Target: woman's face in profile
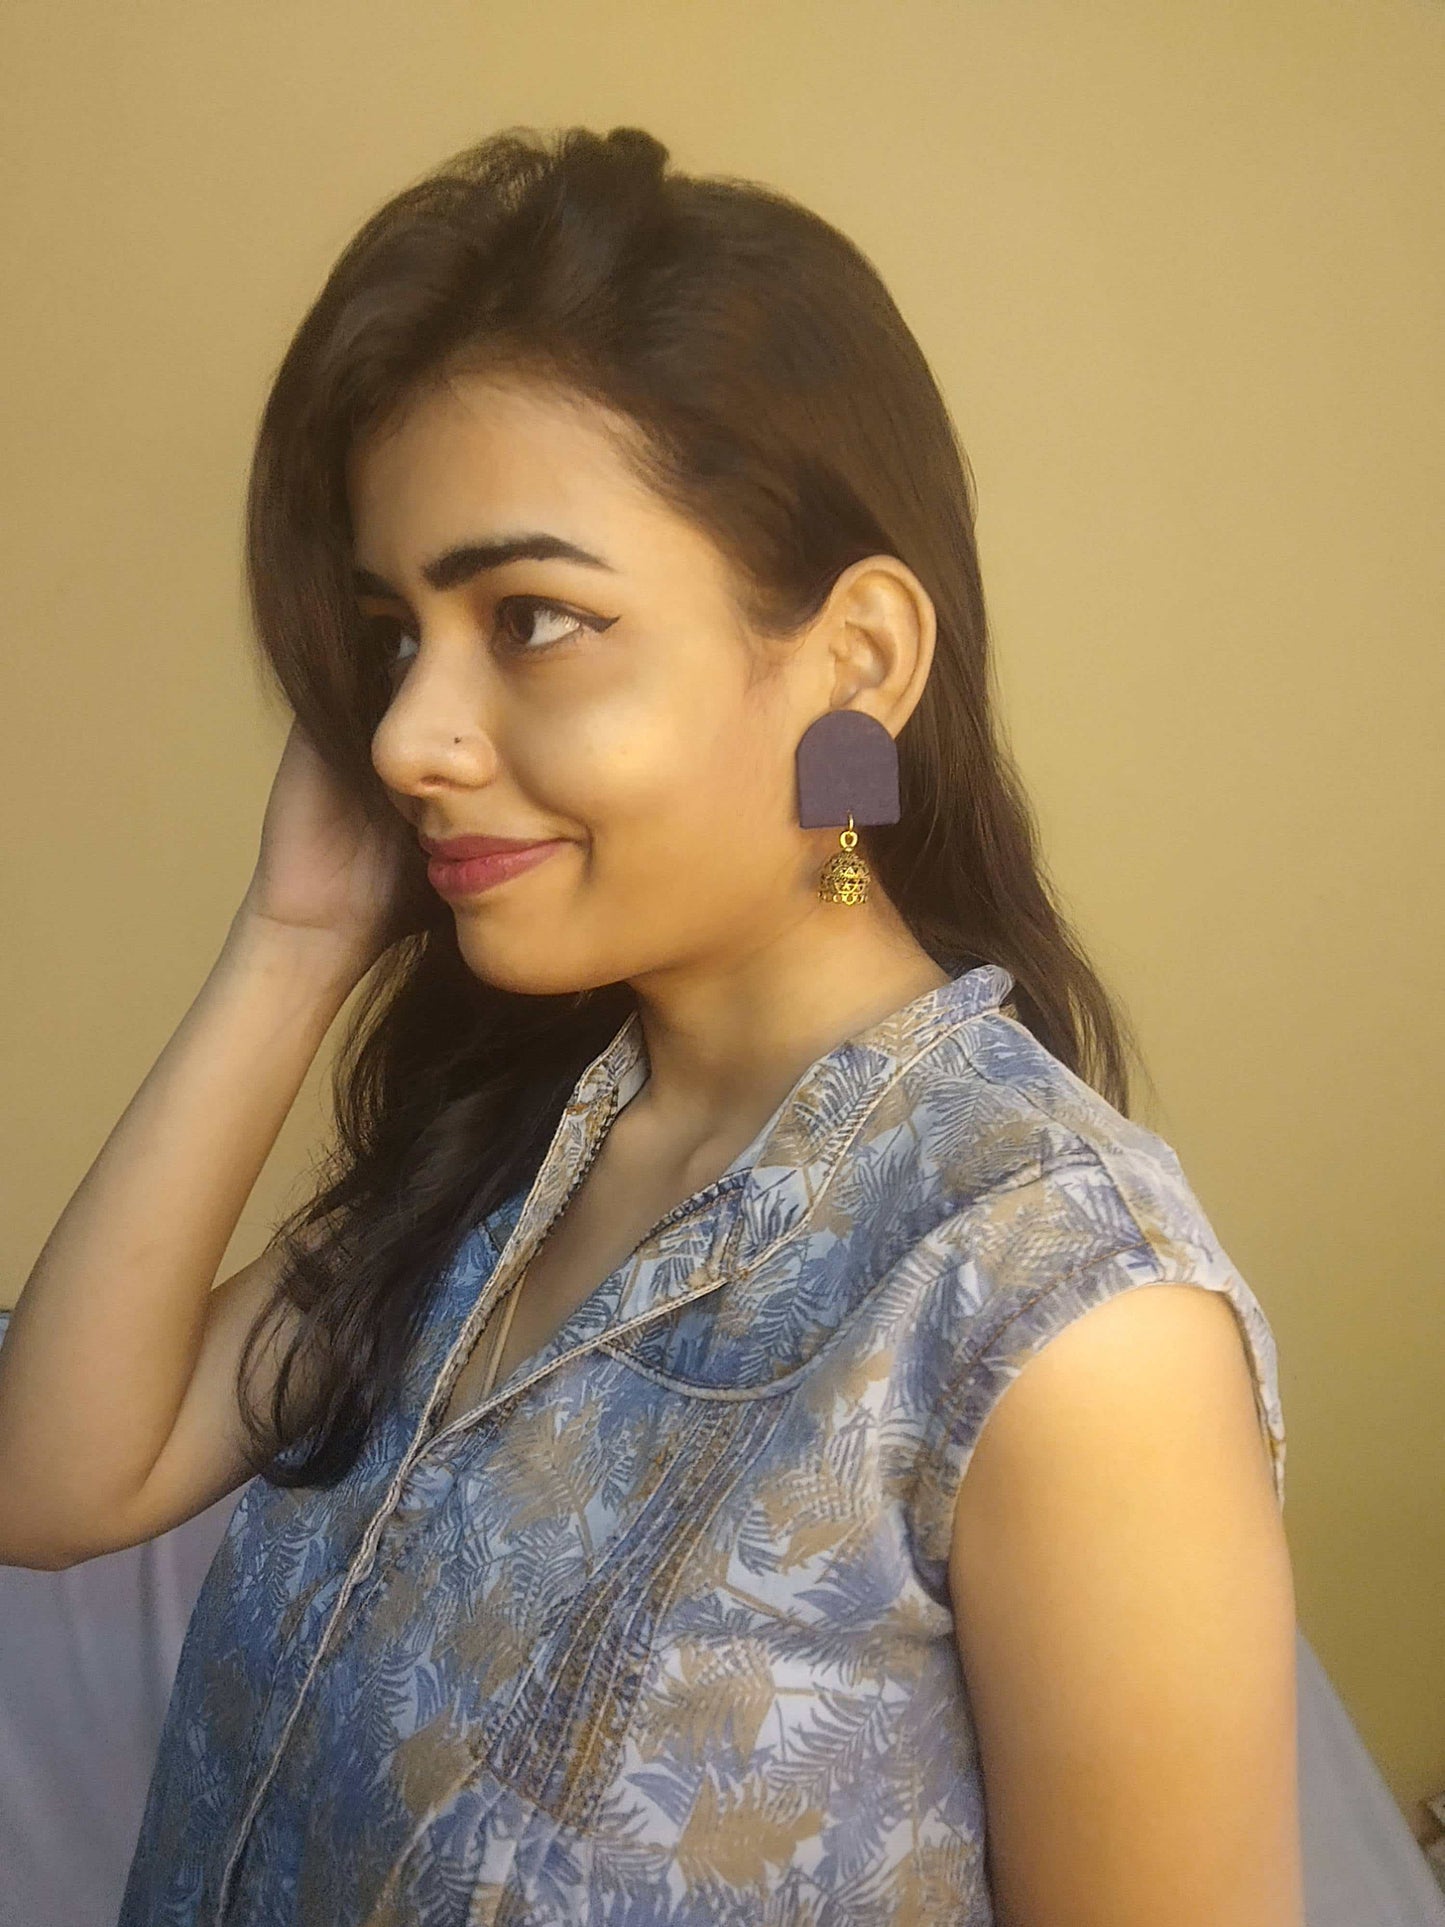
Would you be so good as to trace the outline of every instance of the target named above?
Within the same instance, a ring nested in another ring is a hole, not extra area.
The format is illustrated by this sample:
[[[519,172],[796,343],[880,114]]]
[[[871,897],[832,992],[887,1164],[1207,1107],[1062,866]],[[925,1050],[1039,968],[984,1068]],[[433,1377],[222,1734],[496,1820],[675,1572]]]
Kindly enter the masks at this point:
[[[778,668],[760,676],[719,550],[634,478],[597,408],[544,388],[472,376],[423,395],[396,425],[353,449],[348,471],[362,625],[388,663],[392,695],[372,742],[372,761],[400,811],[419,834],[557,840],[550,856],[476,895],[451,899],[462,952],[477,975],[506,989],[541,994],[631,979],[690,957],[752,947],[814,900],[820,838],[796,825],[793,750],[806,724],[833,701],[833,656],[809,637]],[[492,567],[484,554],[440,564],[451,552],[527,539],[576,552],[513,556]]]

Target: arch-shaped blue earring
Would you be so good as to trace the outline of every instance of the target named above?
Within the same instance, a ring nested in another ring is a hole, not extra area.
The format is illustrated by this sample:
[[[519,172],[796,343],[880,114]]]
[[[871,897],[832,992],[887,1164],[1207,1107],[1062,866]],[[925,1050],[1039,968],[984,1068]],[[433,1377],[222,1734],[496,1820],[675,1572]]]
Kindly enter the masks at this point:
[[[797,745],[798,821],[804,828],[842,826],[839,849],[822,868],[817,888],[821,900],[850,905],[866,903],[872,878],[865,860],[857,851],[857,825],[886,824],[900,821],[899,773],[896,743],[886,728],[866,712],[844,708],[826,712],[807,727]]]

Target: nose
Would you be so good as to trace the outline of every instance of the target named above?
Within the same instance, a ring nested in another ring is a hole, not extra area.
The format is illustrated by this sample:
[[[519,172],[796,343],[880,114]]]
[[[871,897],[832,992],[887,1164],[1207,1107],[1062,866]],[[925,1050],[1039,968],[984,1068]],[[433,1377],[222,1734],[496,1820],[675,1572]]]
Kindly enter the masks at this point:
[[[371,757],[379,778],[394,792],[422,798],[448,787],[484,785],[495,777],[500,763],[487,695],[474,676],[433,674],[423,682],[419,656],[384,712],[372,736]]]

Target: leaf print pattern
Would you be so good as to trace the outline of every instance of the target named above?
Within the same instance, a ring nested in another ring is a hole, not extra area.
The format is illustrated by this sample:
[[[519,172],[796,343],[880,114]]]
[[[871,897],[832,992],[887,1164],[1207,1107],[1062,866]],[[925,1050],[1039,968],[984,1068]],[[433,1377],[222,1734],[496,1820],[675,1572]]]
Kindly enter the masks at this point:
[[[678,1842],[677,1858],[684,1879],[703,1899],[720,1888],[724,1905],[731,1894],[754,1887],[761,1894],[768,1884],[769,1867],[786,1867],[801,1840],[815,1833],[822,1816],[818,1808],[803,1808],[795,1798],[749,1786],[738,1792],[718,1787],[710,1775],[706,1776]]]
[[[664,1683],[646,1704],[637,1722],[639,1745],[651,1744],[658,1752],[671,1747],[687,1750],[702,1764],[724,1747],[746,1759],[754,1752],[763,1722],[773,1708],[774,1682],[761,1648],[742,1639],[727,1648],[713,1647],[695,1638],[679,1641],[676,1676]]]
[[[1163,1140],[1117,1113],[1001,1009],[1013,979],[988,963],[960,974],[817,1059],[726,1174],[668,1214],[537,1354],[451,1425],[437,1419],[487,1306],[524,1267],[611,1125],[649,1075],[639,1022],[632,1017],[579,1079],[535,1179],[463,1239],[433,1295],[401,1399],[336,1488],[288,1492],[256,1480],[242,1493],[187,1628],[119,1927],[989,1927],[984,1786],[945,1583],[953,1502],[986,1418],[1016,1373],[1062,1328],[1110,1295],[1169,1280],[1223,1292],[1236,1315],[1282,1506],[1285,1445],[1273,1334]]]

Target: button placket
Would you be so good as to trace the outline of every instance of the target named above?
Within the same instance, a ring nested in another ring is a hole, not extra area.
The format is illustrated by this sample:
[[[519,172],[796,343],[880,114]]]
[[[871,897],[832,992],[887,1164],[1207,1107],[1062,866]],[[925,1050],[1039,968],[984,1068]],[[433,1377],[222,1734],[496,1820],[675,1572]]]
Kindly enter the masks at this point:
[[[413,1462],[399,1493],[397,1502],[387,1523],[389,1529],[396,1526],[406,1530],[432,1517],[446,1502],[456,1484],[456,1469],[449,1459],[423,1453]]]

